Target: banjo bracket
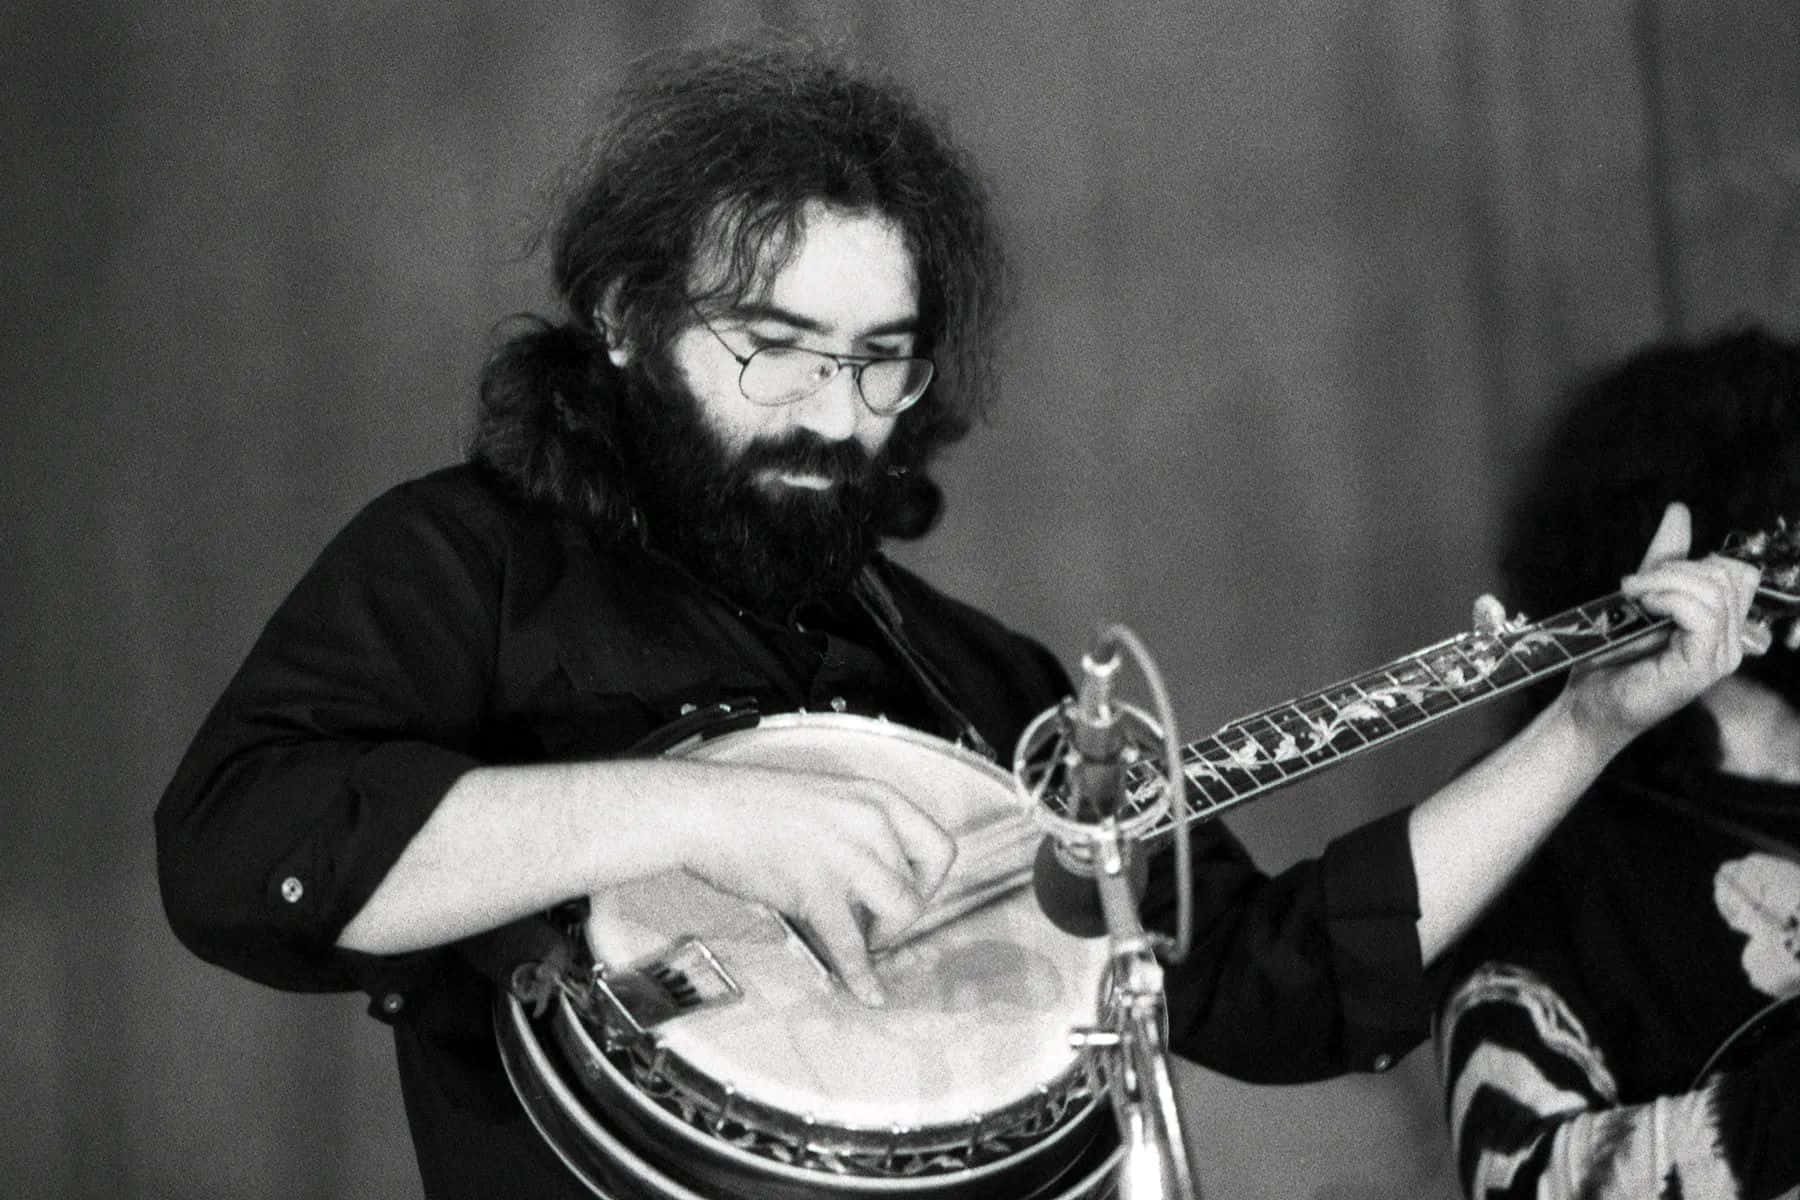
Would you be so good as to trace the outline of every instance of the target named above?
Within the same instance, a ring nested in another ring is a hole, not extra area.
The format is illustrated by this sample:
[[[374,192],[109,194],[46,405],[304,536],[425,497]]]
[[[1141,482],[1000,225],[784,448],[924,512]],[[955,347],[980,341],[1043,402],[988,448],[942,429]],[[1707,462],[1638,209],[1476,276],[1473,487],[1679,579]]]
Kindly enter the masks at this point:
[[[623,1040],[632,1041],[651,1036],[648,1031],[659,1024],[697,1011],[728,1006],[742,999],[743,989],[712,950],[696,935],[683,935],[653,954],[622,967],[597,962],[589,971],[589,1005],[597,999],[614,1013]]]

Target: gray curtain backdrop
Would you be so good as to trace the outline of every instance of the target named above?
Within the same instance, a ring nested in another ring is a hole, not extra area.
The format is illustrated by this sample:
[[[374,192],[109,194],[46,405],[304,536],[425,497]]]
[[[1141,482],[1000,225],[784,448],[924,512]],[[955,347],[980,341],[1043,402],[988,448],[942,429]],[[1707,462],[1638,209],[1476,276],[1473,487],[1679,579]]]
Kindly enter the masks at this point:
[[[197,962],[166,930],[155,889],[150,814],[180,752],[270,611],[332,531],[378,490],[457,456],[494,320],[545,304],[544,263],[522,249],[543,188],[588,124],[593,98],[641,51],[776,27],[834,36],[912,79],[988,166],[1011,232],[1021,290],[1003,411],[950,457],[946,525],[904,557],[950,590],[1037,634],[1072,663],[1100,622],[1126,620],[1159,655],[1188,736],[1465,628],[1516,461],[1560,380],[1646,340],[1749,317],[1800,329],[1800,8],[1785,0],[1698,5],[1655,0],[1377,0],[1373,3],[805,3],[62,3],[16,0],[0,15],[5,329],[4,817],[0,819],[1,1189],[11,1196],[402,1197],[418,1193],[385,1036],[354,997],[278,995]],[[1184,1066],[1180,1080],[1202,1180],[1213,1197],[1447,1197],[1453,1192],[1429,1050],[1385,1074],[1299,1088],[1251,1089]],[[1271,866],[1314,852],[1349,826],[1422,796],[1490,737],[1492,717],[1476,715],[1262,803],[1234,822]]]

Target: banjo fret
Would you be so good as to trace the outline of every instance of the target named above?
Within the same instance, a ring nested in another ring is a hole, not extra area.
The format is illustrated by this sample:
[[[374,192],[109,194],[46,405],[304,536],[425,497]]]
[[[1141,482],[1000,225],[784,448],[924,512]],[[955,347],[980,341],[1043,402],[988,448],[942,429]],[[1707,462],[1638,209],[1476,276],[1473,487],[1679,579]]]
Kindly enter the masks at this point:
[[[1330,686],[1239,719],[1181,748],[1182,771],[1189,788],[1189,824],[1207,820],[1356,755],[1385,745],[1461,711],[1555,675],[1582,662],[1651,639],[1671,624],[1617,593],[1534,624],[1465,633]],[[1146,757],[1126,770],[1127,807],[1136,811],[1159,800],[1163,779],[1160,762]],[[1172,834],[1175,821],[1166,813],[1152,826],[1152,837]]]

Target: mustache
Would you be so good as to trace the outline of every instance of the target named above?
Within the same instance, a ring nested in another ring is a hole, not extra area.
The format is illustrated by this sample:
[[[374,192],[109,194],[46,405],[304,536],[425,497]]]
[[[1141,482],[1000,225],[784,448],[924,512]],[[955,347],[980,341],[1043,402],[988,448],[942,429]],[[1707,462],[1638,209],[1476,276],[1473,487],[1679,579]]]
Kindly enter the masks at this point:
[[[794,474],[816,475],[842,483],[854,483],[868,478],[878,466],[878,457],[870,455],[854,438],[832,443],[808,431],[794,431],[779,438],[755,440],[742,450],[735,465],[739,472],[747,474],[770,470]]]

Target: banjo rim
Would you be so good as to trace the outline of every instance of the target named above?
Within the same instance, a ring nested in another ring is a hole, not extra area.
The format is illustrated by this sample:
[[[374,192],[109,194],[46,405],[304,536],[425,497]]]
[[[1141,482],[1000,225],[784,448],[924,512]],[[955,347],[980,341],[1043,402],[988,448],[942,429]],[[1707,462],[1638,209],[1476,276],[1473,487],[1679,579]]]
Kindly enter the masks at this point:
[[[1085,1126],[1106,1094],[1090,1076],[1090,1060],[1083,1055],[1055,1079],[1009,1105],[965,1120],[902,1127],[810,1122],[806,1116],[742,1097],[674,1052],[652,1052],[653,1070],[680,1095],[665,1104],[616,1061],[634,1054],[628,1045],[609,1055],[593,1041],[588,1024],[567,995],[559,996],[553,1025],[564,1050],[580,1060],[576,1067],[584,1081],[604,1086],[609,1098],[620,1098],[658,1130],[670,1131],[681,1141],[743,1169],[776,1175],[804,1185],[828,1178],[834,1186],[880,1193],[933,1190],[949,1178],[970,1182],[1011,1172],[1042,1154],[1053,1152]],[[744,1148],[717,1131],[731,1126],[824,1165],[808,1166]],[[927,1165],[897,1173],[858,1172],[829,1165],[846,1159],[897,1162],[916,1158]],[[962,1151],[974,1162],[942,1162]],[[673,1110],[671,1104],[691,1109],[691,1117]]]
[[[982,1097],[953,1119],[878,1125],[838,1118],[822,1120],[737,1090],[718,1074],[693,1063],[654,1032],[633,1038],[574,977],[569,977],[542,1021],[528,1017],[519,1000],[503,992],[496,1016],[500,1031],[528,1043],[505,1054],[508,1073],[539,1071],[561,1052],[554,1097],[537,1103],[581,1109],[584,1126],[600,1123],[600,1113],[616,1110],[643,1152],[678,1154],[680,1146],[697,1150],[725,1169],[805,1188],[825,1188],[839,1194],[919,1196],[1040,1173],[1045,1187],[1089,1157],[1105,1087],[1092,1057],[1072,1049],[1061,1066],[1024,1079],[1002,1097]],[[974,774],[997,796],[1015,797],[1013,777],[993,761],[953,742],[885,720],[846,713],[760,715],[755,723],[693,732],[662,750],[671,756],[732,761],[731,748],[761,734],[836,732],[897,743]],[[577,1091],[603,1107],[589,1112]],[[538,1132],[556,1144],[536,1112]],[[517,1077],[513,1089],[526,1099]]]

